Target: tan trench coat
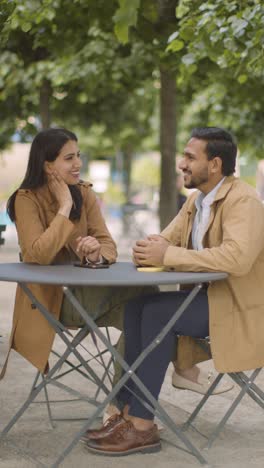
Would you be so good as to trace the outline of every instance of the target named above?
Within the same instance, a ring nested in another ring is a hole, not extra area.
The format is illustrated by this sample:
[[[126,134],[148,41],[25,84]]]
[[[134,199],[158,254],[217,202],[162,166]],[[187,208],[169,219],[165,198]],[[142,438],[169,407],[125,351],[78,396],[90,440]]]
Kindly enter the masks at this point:
[[[116,246],[105,224],[95,195],[91,188],[91,184],[80,182],[79,187],[83,197],[83,206],[80,220],[72,222],[62,215],[57,214],[59,207],[54,197],[46,186],[34,191],[28,190],[19,190],[15,200],[16,222],[17,231],[23,262],[35,263],[44,265],[55,263],[68,263],[78,258],[76,251],[76,237],[90,235],[96,237],[102,246],[101,255],[111,263],[115,262],[117,255]],[[41,371],[45,369],[55,335],[54,331],[18,285],[16,295],[12,333],[11,337],[11,346]],[[29,284],[30,289],[43,305],[58,318],[60,313],[63,297],[62,287],[56,286]]]
[[[219,372],[229,372],[256,368],[264,366],[264,208],[254,189],[240,180],[232,176],[225,178],[224,182],[217,192],[211,211],[209,222],[203,241],[204,251],[190,250],[192,226],[196,210],[194,202],[197,196],[197,191],[191,195],[178,215],[161,234],[165,238],[171,242],[165,254],[164,261],[164,266],[180,271],[223,271],[229,274],[228,279],[211,283],[208,289],[209,311],[209,321],[212,353],[215,366]],[[178,348],[178,356],[181,367],[187,367],[198,361],[194,341],[189,338],[181,337]]]

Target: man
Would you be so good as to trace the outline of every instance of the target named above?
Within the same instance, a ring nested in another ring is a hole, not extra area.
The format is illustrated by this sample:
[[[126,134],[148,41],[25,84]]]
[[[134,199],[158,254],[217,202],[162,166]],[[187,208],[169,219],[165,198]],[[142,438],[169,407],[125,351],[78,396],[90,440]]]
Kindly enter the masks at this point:
[[[185,187],[198,189],[189,198],[178,215],[162,233],[137,242],[133,252],[134,263],[144,266],[162,266],[179,271],[224,271],[228,273],[228,279],[209,284],[207,290],[202,289],[161,343],[145,359],[135,373],[157,399],[172,354],[176,334],[182,336],[178,346],[178,358],[184,357],[192,367],[195,346],[189,337],[203,337],[210,334],[212,354],[215,366],[219,372],[232,372],[264,366],[264,296],[264,208],[254,189],[233,176],[237,149],[232,137],[228,132],[219,128],[209,127],[194,129],[185,149],[180,167],[183,172]],[[160,450],[160,442],[157,428],[153,422],[153,415],[135,396],[132,391],[141,394],[132,382],[128,381],[127,388],[122,388],[116,398],[124,412],[100,430],[91,432],[88,447],[96,453],[127,454],[138,451],[148,452]],[[186,290],[174,293],[163,293],[133,300],[126,306],[125,321],[125,358],[130,366],[142,351],[165,325],[186,296]]]

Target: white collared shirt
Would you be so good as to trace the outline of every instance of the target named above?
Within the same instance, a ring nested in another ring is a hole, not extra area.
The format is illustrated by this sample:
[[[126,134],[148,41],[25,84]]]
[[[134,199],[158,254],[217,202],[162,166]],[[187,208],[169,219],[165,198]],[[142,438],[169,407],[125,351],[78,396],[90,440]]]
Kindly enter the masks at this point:
[[[195,201],[195,205],[197,210],[194,221],[193,225],[192,234],[192,245],[195,250],[201,250],[204,248],[202,243],[205,232],[209,221],[210,215],[211,206],[214,202],[215,196],[218,190],[222,184],[225,178],[225,177],[205,196],[201,191]]]

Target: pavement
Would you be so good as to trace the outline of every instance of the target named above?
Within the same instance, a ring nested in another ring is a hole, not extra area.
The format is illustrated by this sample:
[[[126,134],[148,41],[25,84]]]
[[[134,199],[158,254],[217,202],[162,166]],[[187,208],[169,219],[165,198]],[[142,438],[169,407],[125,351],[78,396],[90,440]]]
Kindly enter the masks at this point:
[[[71,437],[81,427],[82,421],[58,421],[54,430],[50,425],[45,404],[33,404],[0,445],[0,468],[28,468],[41,466],[33,457],[46,466],[50,467],[63,447],[67,445]],[[188,434],[193,443],[208,461],[210,468],[264,468],[264,414],[252,400],[245,396],[240,405],[227,423],[223,431],[210,449],[204,449],[206,438],[194,429],[189,430]],[[158,468],[183,468],[200,467],[199,462],[192,456],[179,448],[179,443],[169,430],[163,430],[162,435],[162,451],[156,454],[143,455],[138,454],[117,458],[98,456],[89,453],[80,442],[60,465],[66,468],[118,468],[149,467],[154,465]],[[30,390],[36,371],[29,363],[12,350],[6,377],[0,382],[0,432],[24,401]],[[173,370],[169,367],[160,396],[160,401],[176,423],[182,424],[198,403],[201,397],[193,392],[182,390],[175,390],[171,385],[171,374]],[[217,396],[212,396],[198,418],[197,426],[202,433],[209,434],[226,410],[238,392],[236,385],[231,391]],[[11,327],[15,290],[15,284],[0,282],[1,311],[0,332],[0,367],[3,363]],[[51,388],[50,399],[60,398],[62,402],[51,405],[56,417],[87,417],[92,410],[87,402],[73,402],[65,392]],[[118,242],[120,260],[130,260],[129,250],[133,241],[129,236],[122,236],[122,227],[118,219],[109,219],[108,226]],[[18,258],[18,249],[14,227],[9,225],[5,234],[6,242],[0,250],[0,262],[16,262]],[[65,378],[65,382],[86,394],[93,392],[93,384],[72,374]],[[157,220],[153,219],[145,225],[153,232],[157,232]],[[201,365],[206,371],[213,368],[212,360]],[[256,382],[264,389],[264,377],[262,372]],[[55,349],[62,350],[62,346],[56,338]],[[112,329],[112,334],[115,338],[118,332]]]

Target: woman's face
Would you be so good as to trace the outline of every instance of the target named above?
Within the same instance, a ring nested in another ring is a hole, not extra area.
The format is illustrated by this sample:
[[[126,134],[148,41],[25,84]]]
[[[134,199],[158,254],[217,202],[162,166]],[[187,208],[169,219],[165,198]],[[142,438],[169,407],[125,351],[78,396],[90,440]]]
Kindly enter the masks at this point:
[[[82,162],[80,158],[80,151],[77,142],[73,140],[70,140],[63,146],[55,161],[51,162],[45,162],[45,169],[48,174],[50,174],[55,171],[56,171],[66,184],[70,185],[74,185],[78,183],[80,179],[80,170],[82,166]]]

